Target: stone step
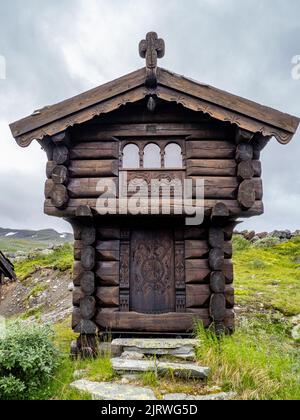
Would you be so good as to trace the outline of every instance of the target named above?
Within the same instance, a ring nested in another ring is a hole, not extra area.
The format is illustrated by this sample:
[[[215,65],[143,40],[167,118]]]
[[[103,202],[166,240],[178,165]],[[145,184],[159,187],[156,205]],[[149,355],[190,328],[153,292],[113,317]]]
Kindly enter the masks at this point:
[[[152,371],[161,374],[165,374],[171,372],[174,376],[186,379],[206,379],[210,373],[210,369],[207,367],[201,367],[194,363],[175,363],[163,362],[156,360],[134,360],[118,358],[114,358],[111,360],[114,371],[123,373],[126,372],[135,373]]]
[[[171,356],[186,360],[195,360],[195,353],[194,349],[199,345],[199,341],[195,339],[114,339],[111,344],[112,353],[114,357],[120,357],[124,352],[127,353],[131,352],[136,353],[140,353],[146,355],[167,356]]]
[[[72,388],[77,390],[91,395],[93,400],[125,400],[129,401],[140,400],[148,401],[152,400],[156,400],[154,392],[149,388],[145,388],[136,386],[128,385],[123,385],[112,383],[103,383],[93,382],[86,380],[78,380],[70,385]]]

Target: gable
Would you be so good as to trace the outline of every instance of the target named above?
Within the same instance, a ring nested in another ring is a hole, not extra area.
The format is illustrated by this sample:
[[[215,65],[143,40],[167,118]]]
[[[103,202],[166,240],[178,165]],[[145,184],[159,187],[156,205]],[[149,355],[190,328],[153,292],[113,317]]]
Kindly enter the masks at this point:
[[[157,86],[150,88],[145,86],[146,69],[142,68],[119,79],[57,104],[37,111],[30,116],[12,124],[10,127],[13,135],[20,146],[27,147],[34,139],[41,140],[45,137],[54,135],[64,131],[68,128],[91,120],[96,117],[110,113],[126,104],[135,103],[147,97],[159,98],[165,101],[180,104],[185,108],[208,115],[218,120],[232,124],[251,133],[259,133],[265,137],[275,137],[281,144],[286,144],[291,140],[299,125],[299,119],[292,116],[247,100],[212,87],[204,85],[173,73],[161,68],[157,69]]]

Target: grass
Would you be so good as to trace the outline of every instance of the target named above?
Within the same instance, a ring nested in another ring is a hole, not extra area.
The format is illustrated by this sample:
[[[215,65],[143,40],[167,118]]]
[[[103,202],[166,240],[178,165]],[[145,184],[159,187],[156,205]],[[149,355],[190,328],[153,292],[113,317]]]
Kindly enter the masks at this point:
[[[234,237],[235,284],[237,305],[244,309],[243,316],[238,317],[238,323],[235,334],[230,337],[223,337],[219,342],[211,332],[204,330],[199,324],[196,334],[199,339],[199,346],[197,350],[197,360],[200,365],[210,367],[212,374],[206,383],[181,380],[170,375],[160,378],[153,372],[147,372],[139,375],[136,384],[151,387],[159,400],[167,393],[182,393],[198,395],[230,391],[236,392],[240,400],[300,400],[300,346],[291,339],[291,325],[288,317],[299,314],[300,290],[300,237],[279,245],[261,243],[257,247],[239,237]],[[89,395],[82,394],[70,388],[76,370],[85,370],[84,378],[94,381],[119,381],[120,377],[114,374],[108,355],[94,360],[71,360],[69,356],[70,342],[78,337],[72,332],[69,320],[54,326],[54,341],[61,354],[60,366],[46,389],[39,390],[32,398],[37,399],[70,400],[92,399]],[[71,269],[73,259],[71,246],[66,245],[48,256],[36,256],[31,260],[20,264],[17,268],[19,276],[24,279],[33,274],[38,267],[66,270]],[[42,292],[38,286],[33,294]]]
[[[213,371],[208,383],[219,387],[224,391],[235,391],[241,400],[300,400],[300,369],[299,348],[290,341],[289,334],[289,325],[282,323],[275,324],[268,319],[246,321],[239,326],[235,334],[231,337],[223,337],[220,342],[212,333],[206,331],[199,325],[197,332],[200,344],[197,353],[200,364],[209,366]]]
[[[71,244],[66,244],[59,247],[51,253],[47,255],[40,254],[36,254],[27,260],[15,263],[15,271],[20,281],[24,281],[30,277],[36,272],[41,269],[50,269],[59,270],[63,272],[72,269],[73,261],[73,250]]]
[[[21,252],[27,253],[32,251],[36,249],[44,249],[48,247],[49,243],[48,242],[44,242],[31,240],[22,239],[4,238],[0,238],[0,248],[2,252],[15,253],[20,251]]]
[[[235,278],[236,299],[237,305],[250,306],[256,308],[262,307],[267,310],[271,310],[278,311],[286,316],[291,316],[299,314],[300,310],[300,265],[299,261],[300,257],[300,239],[299,237],[285,243],[268,247],[256,247],[239,237],[235,237],[234,242],[235,253],[234,256]]]

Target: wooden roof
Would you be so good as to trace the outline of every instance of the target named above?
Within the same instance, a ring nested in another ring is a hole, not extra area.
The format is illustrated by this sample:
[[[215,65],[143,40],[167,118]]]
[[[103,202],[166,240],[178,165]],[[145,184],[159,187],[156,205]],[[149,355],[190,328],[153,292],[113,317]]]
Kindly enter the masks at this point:
[[[235,124],[242,129],[268,137],[274,136],[280,143],[285,144],[290,142],[298,127],[300,119],[215,88],[189,79],[161,68],[157,68],[157,86],[150,88],[145,86],[146,74],[146,67],[67,100],[34,112],[33,114],[10,125],[12,133],[19,145],[26,148],[34,139],[41,140],[45,137],[54,135],[64,131],[69,127],[86,122],[99,115],[110,112],[128,103],[134,103],[150,95],[154,95],[166,101],[180,104],[189,109],[205,113],[218,120]]]

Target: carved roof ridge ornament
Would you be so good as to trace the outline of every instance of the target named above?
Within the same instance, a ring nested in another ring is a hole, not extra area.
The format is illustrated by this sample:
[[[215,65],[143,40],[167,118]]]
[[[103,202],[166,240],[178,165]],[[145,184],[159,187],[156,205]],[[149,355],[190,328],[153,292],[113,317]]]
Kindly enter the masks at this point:
[[[139,53],[142,58],[146,58],[146,68],[147,72],[146,79],[146,85],[150,87],[156,87],[157,83],[157,66],[158,58],[163,58],[165,54],[165,43],[163,39],[158,37],[157,32],[150,32],[146,34],[146,39],[141,41],[139,45]]]

